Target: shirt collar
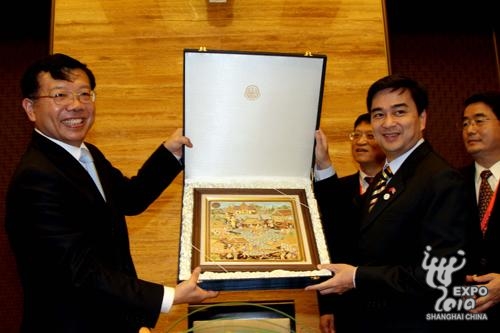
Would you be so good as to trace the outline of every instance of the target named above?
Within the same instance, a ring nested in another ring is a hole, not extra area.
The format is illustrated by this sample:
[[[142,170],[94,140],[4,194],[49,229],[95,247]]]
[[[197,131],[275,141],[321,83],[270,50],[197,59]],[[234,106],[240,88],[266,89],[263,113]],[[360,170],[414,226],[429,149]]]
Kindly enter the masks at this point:
[[[81,155],[81,149],[83,148],[87,149],[87,148],[83,142],[80,147],[76,147],[65,143],[61,141],[48,136],[39,130],[35,128],[35,131],[46,138],[58,145],[64,149],[76,159],[79,160],[79,159]]]
[[[492,172],[495,183],[496,184],[500,178],[500,161],[497,161],[496,163],[489,168],[487,168]],[[481,172],[487,169],[479,164],[475,161],[475,182],[478,183],[480,182],[480,176]]]
[[[399,169],[403,163],[412,152],[425,141],[421,137],[413,147],[403,154],[390,162],[386,162],[384,168],[388,166],[390,166],[392,173],[395,174]]]
[[[364,179],[366,177],[371,177],[369,176],[360,169],[359,168],[359,173],[360,179]]]

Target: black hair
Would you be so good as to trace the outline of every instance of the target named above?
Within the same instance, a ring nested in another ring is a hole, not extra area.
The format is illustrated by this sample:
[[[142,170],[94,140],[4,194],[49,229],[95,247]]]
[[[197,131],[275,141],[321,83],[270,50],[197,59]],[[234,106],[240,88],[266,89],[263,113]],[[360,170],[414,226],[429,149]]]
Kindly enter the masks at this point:
[[[410,93],[416,105],[418,114],[420,114],[427,109],[429,103],[427,90],[423,84],[411,78],[398,74],[392,74],[382,78],[373,83],[368,90],[366,101],[368,112],[371,112],[372,101],[375,95],[380,91],[386,89],[390,89],[394,91],[402,89],[403,91],[408,90]]]
[[[357,127],[362,123],[366,123],[371,124],[371,117],[369,113],[365,113],[358,116],[354,123],[354,129]]]
[[[50,55],[35,62],[28,67],[21,78],[21,90],[23,98],[30,98],[35,96],[40,87],[38,79],[38,75],[43,72],[48,72],[55,80],[62,80],[71,81],[71,71],[75,69],[80,69],[85,72],[89,79],[91,89],[93,90],[96,86],[95,77],[91,70],[87,66],[87,65],[67,55],[59,53]]]
[[[485,91],[483,92],[477,92],[471,95],[465,99],[464,103],[464,107],[474,103],[481,102],[489,106],[495,115],[498,120],[500,120],[500,91]]]

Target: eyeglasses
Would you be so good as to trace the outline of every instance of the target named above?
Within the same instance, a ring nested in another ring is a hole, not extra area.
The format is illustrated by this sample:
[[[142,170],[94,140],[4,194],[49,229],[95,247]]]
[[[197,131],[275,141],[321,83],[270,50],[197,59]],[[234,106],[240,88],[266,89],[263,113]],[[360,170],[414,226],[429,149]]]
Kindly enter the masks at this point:
[[[60,106],[68,105],[73,103],[75,96],[80,103],[87,104],[95,101],[96,97],[96,93],[92,90],[88,91],[75,92],[64,90],[57,90],[52,92],[48,95],[40,96],[35,96],[31,97],[32,99],[51,98],[56,105],[62,105]]]
[[[374,136],[375,135],[371,132],[364,132],[358,131],[354,131],[350,133],[349,134],[349,139],[352,141],[357,141],[361,139],[363,135],[364,136],[365,136],[367,140],[372,141],[375,139]]]
[[[470,126],[474,125],[478,128],[480,128],[486,125],[487,122],[491,120],[491,119],[484,116],[477,116],[470,119],[464,119],[462,123],[462,127],[464,131],[466,129]]]

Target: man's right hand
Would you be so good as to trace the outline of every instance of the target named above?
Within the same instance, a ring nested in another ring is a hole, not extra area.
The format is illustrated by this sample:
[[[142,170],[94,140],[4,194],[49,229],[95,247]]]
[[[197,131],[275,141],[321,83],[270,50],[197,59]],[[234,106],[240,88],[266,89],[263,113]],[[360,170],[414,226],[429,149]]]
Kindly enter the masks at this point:
[[[328,140],[326,136],[322,130],[318,129],[315,133],[315,139],[316,143],[315,148],[315,152],[316,166],[318,170],[322,170],[327,168],[332,165],[329,154],[328,147]]]
[[[219,291],[208,291],[203,289],[198,286],[198,281],[201,271],[201,267],[196,267],[193,271],[191,276],[189,280],[184,281],[178,284],[175,288],[175,294],[173,304],[194,303],[199,303],[209,298],[213,298],[219,295]]]

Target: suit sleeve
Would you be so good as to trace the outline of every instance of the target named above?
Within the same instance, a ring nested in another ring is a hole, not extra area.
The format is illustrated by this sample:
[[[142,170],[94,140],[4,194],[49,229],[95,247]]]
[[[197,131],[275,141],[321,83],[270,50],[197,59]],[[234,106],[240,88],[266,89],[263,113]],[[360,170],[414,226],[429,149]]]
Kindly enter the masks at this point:
[[[123,215],[136,215],[143,212],[153,201],[157,199],[160,195],[176,177],[179,174],[183,167],[173,154],[166,149],[162,144],[156,150],[146,161],[139,170],[136,175],[129,178],[125,176],[117,169],[112,166],[99,151],[96,152],[100,154],[102,167],[98,171],[105,170],[104,181],[109,183],[109,187],[113,192],[114,202],[122,211]]]

